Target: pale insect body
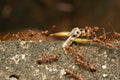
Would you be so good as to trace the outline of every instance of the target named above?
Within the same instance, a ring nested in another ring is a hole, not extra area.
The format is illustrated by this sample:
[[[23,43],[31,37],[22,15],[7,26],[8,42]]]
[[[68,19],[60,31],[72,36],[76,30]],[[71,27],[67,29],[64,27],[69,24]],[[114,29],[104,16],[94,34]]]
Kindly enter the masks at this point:
[[[64,48],[69,46],[75,41],[77,40],[75,39],[79,40],[77,38],[81,37],[86,36],[86,33],[84,29],[80,29],[77,27],[75,28],[68,34],[69,36],[67,40],[63,43],[62,47]]]
[[[67,40],[63,43],[62,47],[64,48],[71,45],[73,43],[74,39],[75,38],[80,36],[80,29],[78,28],[74,28],[69,34],[69,36]],[[72,38],[73,38],[73,39],[72,40]]]
[[[83,39],[79,38],[82,37],[84,37],[88,35],[85,29],[81,29],[77,27],[75,28],[73,28],[71,32],[62,32],[51,34],[49,35],[52,36],[69,36],[67,40],[63,43],[62,47],[64,48],[68,47],[74,42],[79,42],[77,43],[85,42],[89,42],[93,40]]]

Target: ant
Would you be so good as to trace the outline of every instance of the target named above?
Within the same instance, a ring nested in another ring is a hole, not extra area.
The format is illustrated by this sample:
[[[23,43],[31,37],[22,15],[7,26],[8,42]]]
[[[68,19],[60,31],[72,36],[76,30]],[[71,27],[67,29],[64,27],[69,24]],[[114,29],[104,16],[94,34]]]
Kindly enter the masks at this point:
[[[39,63],[50,62],[51,62],[56,60],[60,57],[57,55],[50,55],[52,56],[42,57],[44,58],[40,58],[36,61]]]
[[[117,39],[118,40],[120,36],[120,33],[116,32],[113,32],[112,36],[110,37],[113,39]]]
[[[78,75],[78,73],[74,72],[69,69],[66,68],[65,71],[66,73],[72,76],[78,80],[83,80],[83,76]]]
[[[89,69],[90,69],[91,72],[95,72],[96,71],[96,67],[95,66],[90,64],[87,62],[82,61],[82,60],[78,58],[74,61],[76,62]]]
[[[16,31],[5,33],[0,34],[0,40],[4,41],[7,40],[22,40],[27,41],[32,40],[36,41],[41,40],[53,40],[53,39],[48,37],[48,36],[50,33],[55,27],[56,26],[52,26],[52,28],[51,26],[49,30],[42,31],[35,29],[23,29]]]
[[[47,36],[49,36],[51,32],[55,29],[56,26],[54,25],[52,26],[51,26],[49,30],[41,31],[41,34]]]
[[[96,70],[96,69],[95,65],[93,65],[87,62],[83,61],[84,56],[81,52],[81,51],[75,49],[70,46],[74,43],[73,42],[81,43],[92,42],[97,42],[97,43],[105,45],[110,47],[114,47],[114,45],[108,41],[111,39],[107,39],[106,35],[105,30],[104,28],[94,27],[93,28],[91,27],[80,28],[76,27],[77,28],[74,28],[70,31],[72,32],[61,32],[50,34],[50,32],[49,31],[45,31],[41,33],[46,35],[53,36],[66,36],[68,37],[66,41],[62,44],[62,49],[63,47],[64,51],[70,51],[76,55],[77,56],[77,60],[76,58],[75,62],[78,63],[83,66],[87,68],[88,70],[89,68],[91,72],[95,72]],[[38,59],[38,61],[37,59],[38,63],[49,62],[56,60],[60,57],[56,55],[53,55],[48,57]],[[65,72],[70,75],[79,80],[83,80],[83,77],[79,76],[78,73],[77,73],[66,68],[65,67]],[[120,36],[120,34],[115,32],[112,36],[112,38],[116,38],[116,37]],[[102,35],[97,33],[100,31],[101,32],[102,29]],[[54,29],[54,26],[53,27]]]
[[[83,54],[78,50],[74,49],[75,48],[68,46],[70,47],[66,47],[66,50],[69,51],[70,51],[77,56],[82,59],[84,58]]]

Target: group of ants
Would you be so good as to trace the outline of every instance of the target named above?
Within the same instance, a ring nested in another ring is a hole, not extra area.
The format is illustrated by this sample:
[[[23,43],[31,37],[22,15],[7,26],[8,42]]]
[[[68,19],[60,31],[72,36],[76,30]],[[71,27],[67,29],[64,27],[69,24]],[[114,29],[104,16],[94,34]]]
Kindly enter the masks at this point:
[[[120,33],[114,32],[110,32],[106,33],[104,28],[94,27],[86,27],[84,28],[83,28],[87,34],[85,37],[87,39],[92,39],[93,42],[96,42],[100,44],[104,45],[108,47],[112,47],[113,49],[114,45],[112,42],[117,41],[119,41],[119,39]],[[84,67],[87,67],[85,68],[90,69],[91,72],[95,72],[96,70],[96,69],[95,65],[93,65],[88,62],[84,61],[84,55],[79,51],[81,50],[77,50],[71,47],[71,46],[67,46],[65,50],[72,52],[73,54],[77,56],[76,60],[74,61]],[[43,57],[38,59],[37,62],[41,64],[42,63],[50,62],[58,60],[60,56],[56,55],[50,55],[52,56]],[[76,72],[67,68],[63,69],[65,70],[66,74],[71,76],[77,79],[78,80],[84,80],[84,77],[80,75]],[[45,31],[43,31],[42,34],[45,35],[49,36],[50,32],[47,30]],[[120,48],[120,45],[116,46],[119,48]],[[53,29],[55,26],[52,27],[52,28]]]
[[[81,29],[85,30],[86,34],[83,38],[92,40],[92,42],[98,42],[96,43],[104,45],[108,47],[112,47],[113,49],[114,45],[113,42],[115,41],[119,41],[120,33],[116,32],[107,32],[107,34],[104,28],[96,27],[89,27],[87,26]],[[91,72],[95,72],[96,70],[96,69],[95,65],[93,65],[88,62],[84,61],[84,56],[81,52],[80,50],[77,50],[70,46],[69,46],[64,50],[72,52],[73,54],[77,56],[76,60],[74,61],[79,64],[81,64],[79,65],[86,67],[84,68],[90,69]],[[42,57],[37,60],[37,61],[39,64],[46,63],[47,63],[58,60],[60,56],[58,55],[49,55],[51,56]],[[64,70],[66,73],[66,75],[69,75],[77,79],[78,80],[84,80],[84,77],[80,75],[76,72],[74,72],[74,71],[67,68],[64,69]],[[55,26],[51,26],[49,30],[41,31],[40,34],[44,36],[50,36],[51,32],[55,29]],[[29,37],[32,37],[36,35],[37,34],[35,34],[31,32],[31,34],[29,34]],[[118,43],[117,47],[120,48],[120,46]],[[7,35],[3,38],[5,38],[9,35]],[[18,33],[17,36],[19,37]]]

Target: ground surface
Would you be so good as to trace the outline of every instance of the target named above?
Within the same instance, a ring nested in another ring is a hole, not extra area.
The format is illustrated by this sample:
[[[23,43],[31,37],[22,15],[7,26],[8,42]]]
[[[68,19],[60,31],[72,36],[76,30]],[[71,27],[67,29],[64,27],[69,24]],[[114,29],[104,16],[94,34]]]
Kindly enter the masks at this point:
[[[84,80],[119,80],[120,78],[120,49],[116,47],[114,48],[104,47],[106,46],[95,44],[97,43],[86,44],[74,45],[75,48],[78,49],[84,54],[86,61],[89,61],[90,63],[95,65],[97,70],[96,72],[92,72],[84,67],[75,63],[74,60],[76,56],[69,52],[68,54],[65,54],[61,46],[63,42],[61,41],[47,42],[41,41],[35,42],[37,41],[21,41],[17,40],[19,41],[6,41],[0,42],[0,80],[75,80],[75,78],[68,75],[67,76],[64,70],[65,68],[69,68],[69,69],[79,73],[80,74],[84,76]],[[41,57],[45,56],[54,55],[52,54],[58,55],[61,57],[56,61],[54,61],[50,63],[46,63],[38,64],[36,60]]]

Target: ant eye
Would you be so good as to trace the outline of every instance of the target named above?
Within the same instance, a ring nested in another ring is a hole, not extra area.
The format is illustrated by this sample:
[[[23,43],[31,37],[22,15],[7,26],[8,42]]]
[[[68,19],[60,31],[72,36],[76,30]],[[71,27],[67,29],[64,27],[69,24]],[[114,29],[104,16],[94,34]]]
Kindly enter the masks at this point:
[[[76,33],[79,34],[78,30]]]
[[[73,35],[73,37],[76,37],[76,35]]]
[[[81,28],[80,31],[83,31]]]

